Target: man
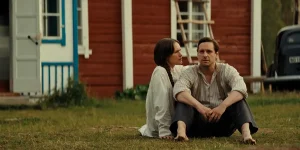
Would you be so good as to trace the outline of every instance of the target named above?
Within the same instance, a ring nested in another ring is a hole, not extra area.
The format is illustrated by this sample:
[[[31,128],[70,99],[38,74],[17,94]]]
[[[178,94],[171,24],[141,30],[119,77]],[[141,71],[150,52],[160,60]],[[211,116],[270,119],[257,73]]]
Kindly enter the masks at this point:
[[[251,134],[256,133],[258,129],[254,120],[251,112],[245,100],[248,95],[246,86],[244,81],[235,68],[227,64],[217,63],[219,46],[217,42],[210,38],[206,37],[199,40],[198,44],[197,55],[200,64],[191,67],[182,72],[181,76],[174,86],[173,95],[178,102],[176,105],[175,115],[170,128],[176,139],[181,141],[188,140],[188,137],[209,137],[214,136],[218,137],[225,136],[231,136],[237,128],[242,133],[243,141],[250,144],[256,144],[256,141],[252,138]]]

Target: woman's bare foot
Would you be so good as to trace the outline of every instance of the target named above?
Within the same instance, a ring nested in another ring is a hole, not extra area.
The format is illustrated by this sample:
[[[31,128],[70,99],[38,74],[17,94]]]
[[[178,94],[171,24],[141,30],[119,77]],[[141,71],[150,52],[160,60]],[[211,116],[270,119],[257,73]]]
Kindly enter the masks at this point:
[[[243,141],[245,144],[249,144],[254,145],[256,144],[256,141],[252,138],[249,127],[249,123],[246,123],[242,125],[242,129],[241,129],[242,131]]]
[[[189,140],[186,134],[186,124],[182,121],[178,121],[177,123],[178,127],[177,131],[177,135],[174,139],[174,140],[179,141],[187,141]]]
[[[172,140],[173,138],[173,136],[164,136],[159,138],[162,138],[160,139]]]

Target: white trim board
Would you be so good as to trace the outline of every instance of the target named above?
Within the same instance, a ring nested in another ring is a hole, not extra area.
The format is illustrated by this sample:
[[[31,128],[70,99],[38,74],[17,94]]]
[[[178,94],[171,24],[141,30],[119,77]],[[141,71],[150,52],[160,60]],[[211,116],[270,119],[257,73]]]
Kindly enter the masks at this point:
[[[80,0],[81,2],[81,14],[77,14],[80,15],[81,15],[81,19],[82,23],[81,22],[82,30],[82,39],[83,39],[82,43],[83,43],[82,45],[78,45],[78,54],[80,55],[84,55],[84,58],[88,59],[91,54],[92,54],[92,50],[90,49],[89,48],[89,29],[88,12],[88,0]]]
[[[251,76],[261,76],[261,10],[262,5],[260,0],[252,0],[251,5],[251,48]],[[252,87],[252,91],[255,93],[259,92],[260,90],[260,83],[253,83]]]
[[[122,47],[123,67],[123,89],[132,88],[133,86],[133,44],[132,25],[132,0],[122,0],[122,7],[121,5],[122,11]]]

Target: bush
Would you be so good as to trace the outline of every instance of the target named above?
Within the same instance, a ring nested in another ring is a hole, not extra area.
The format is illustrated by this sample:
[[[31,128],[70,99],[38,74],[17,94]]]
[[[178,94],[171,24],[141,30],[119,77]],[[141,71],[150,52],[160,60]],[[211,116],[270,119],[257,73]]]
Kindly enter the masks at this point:
[[[118,100],[122,100],[126,99],[133,100],[146,100],[146,97],[149,85],[138,85],[134,88],[129,88],[122,91],[124,92],[116,91],[115,94],[115,98]]]
[[[94,102],[93,101],[91,98],[89,98],[84,84],[80,82],[75,81],[70,78],[69,77],[68,83],[66,88],[62,89],[58,89],[54,88],[52,93],[48,95],[43,96],[41,100],[40,99],[40,104],[43,108],[47,107],[54,108],[61,107],[80,106],[85,106],[90,104]]]

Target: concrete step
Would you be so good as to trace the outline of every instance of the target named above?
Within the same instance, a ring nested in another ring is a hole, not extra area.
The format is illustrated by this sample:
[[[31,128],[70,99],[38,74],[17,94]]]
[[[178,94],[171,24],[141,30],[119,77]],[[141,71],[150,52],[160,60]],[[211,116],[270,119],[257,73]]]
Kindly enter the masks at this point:
[[[9,32],[9,27],[8,26],[0,25],[0,36],[9,36],[10,35]]]
[[[30,106],[35,105],[37,104],[35,100],[33,100],[29,97],[25,96],[0,96],[0,105],[10,106],[25,105]]]
[[[0,97],[12,97],[21,96],[21,94],[19,93],[8,92],[10,91],[6,92],[0,92]]]

